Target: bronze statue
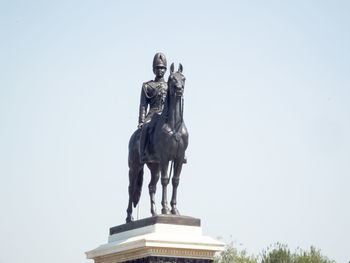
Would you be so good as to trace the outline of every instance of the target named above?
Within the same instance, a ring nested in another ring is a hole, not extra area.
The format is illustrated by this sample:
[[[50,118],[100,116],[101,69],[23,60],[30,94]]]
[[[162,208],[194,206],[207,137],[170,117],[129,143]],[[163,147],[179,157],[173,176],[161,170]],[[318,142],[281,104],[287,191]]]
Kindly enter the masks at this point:
[[[128,158],[129,170],[129,199],[126,222],[133,222],[132,211],[132,206],[136,207],[139,201],[142,188],[144,169],[145,163],[151,171],[151,180],[149,184],[149,190],[151,205],[151,212],[152,216],[156,216],[155,195],[157,182],[161,173],[162,195],[162,214],[167,214],[180,215],[177,206],[177,190],[182,166],[185,161],[185,151],[188,145],[188,133],[183,118],[183,95],[185,82],[185,78],[182,73],[183,68],[180,63],[178,71],[174,72],[174,64],[171,65],[170,75],[167,83],[164,83],[163,78],[166,68],[166,63],[165,56],[158,52],[155,57],[153,67],[156,77],[155,81],[144,83],[142,90],[141,97],[139,128],[132,135],[129,142],[129,154]],[[173,190],[170,204],[171,210],[168,207],[167,194],[167,186],[173,169],[173,175],[172,180]],[[157,64],[158,59],[164,62],[162,65]],[[150,109],[146,115],[146,110],[148,104],[150,105]],[[168,173],[169,161],[171,165],[169,176]],[[156,68],[160,66],[164,67],[161,70]]]

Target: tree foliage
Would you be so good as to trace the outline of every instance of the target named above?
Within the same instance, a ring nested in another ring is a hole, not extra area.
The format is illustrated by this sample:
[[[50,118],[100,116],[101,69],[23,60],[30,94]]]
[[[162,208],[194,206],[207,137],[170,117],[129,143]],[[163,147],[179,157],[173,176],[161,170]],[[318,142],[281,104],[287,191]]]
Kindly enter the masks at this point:
[[[320,250],[315,248],[316,247],[311,246],[309,250],[305,250],[298,248],[293,254],[290,250],[286,244],[277,243],[264,249],[258,256],[251,255],[244,249],[240,250],[236,248],[232,242],[218,255],[214,259],[214,263],[280,263],[337,263],[333,260],[329,260],[326,256],[322,255]]]
[[[235,247],[234,246],[232,242],[230,244],[226,246],[225,250],[220,253],[219,255],[214,258],[214,263],[258,263],[258,258],[253,255],[249,255],[247,251],[245,249],[239,250]]]
[[[333,263],[337,262],[335,260],[331,260],[321,254],[321,251],[316,249],[315,247],[311,246],[309,251],[303,251],[303,250],[299,248],[294,255],[293,262],[296,263]]]
[[[292,256],[290,251],[286,245],[278,243],[271,247],[269,247],[261,253],[261,263],[293,263]]]

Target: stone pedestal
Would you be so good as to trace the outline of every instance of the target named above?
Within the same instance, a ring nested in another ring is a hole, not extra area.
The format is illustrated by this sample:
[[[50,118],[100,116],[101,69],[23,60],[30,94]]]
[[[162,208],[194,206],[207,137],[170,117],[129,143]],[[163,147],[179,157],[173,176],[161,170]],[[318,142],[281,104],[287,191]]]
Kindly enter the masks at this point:
[[[117,263],[122,262],[153,263],[157,262],[168,263],[212,263],[215,252],[222,251],[225,244],[207,236],[203,236],[200,224],[200,219],[190,217],[166,215],[159,215],[159,216],[147,218],[122,225],[110,228],[110,234],[108,239],[108,243],[104,244],[93,250],[86,252],[87,258],[92,259],[97,263]]]

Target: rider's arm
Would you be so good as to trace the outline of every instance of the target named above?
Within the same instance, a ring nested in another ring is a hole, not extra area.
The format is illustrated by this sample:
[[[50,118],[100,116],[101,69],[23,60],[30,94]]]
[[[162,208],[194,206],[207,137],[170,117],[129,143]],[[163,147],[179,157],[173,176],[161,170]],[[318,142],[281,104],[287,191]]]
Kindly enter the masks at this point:
[[[144,82],[141,92],[140,104],[139,111],[139,128],[141,127],[145,120],[148,105],[147,101],[147,98],[145,93],[145,89],[144,87],[145,83]]]

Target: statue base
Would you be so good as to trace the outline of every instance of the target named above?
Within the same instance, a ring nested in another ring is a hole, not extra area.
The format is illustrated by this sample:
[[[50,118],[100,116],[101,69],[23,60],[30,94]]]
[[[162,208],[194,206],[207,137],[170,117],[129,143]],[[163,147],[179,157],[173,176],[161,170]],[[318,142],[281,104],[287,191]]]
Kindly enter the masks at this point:
[[[200,224],[200,220],[192,217],[168,215],[159,215],[110,228],[110,233],[107,244],[104,244],[93,250],[86,252],[87,259],[93,259],[95,263],[115,263],[119,262],[148,263],[165,262],[180,263],[212,263],[215,252],[223,251],[225,244],[207,236],[203,236]]]

